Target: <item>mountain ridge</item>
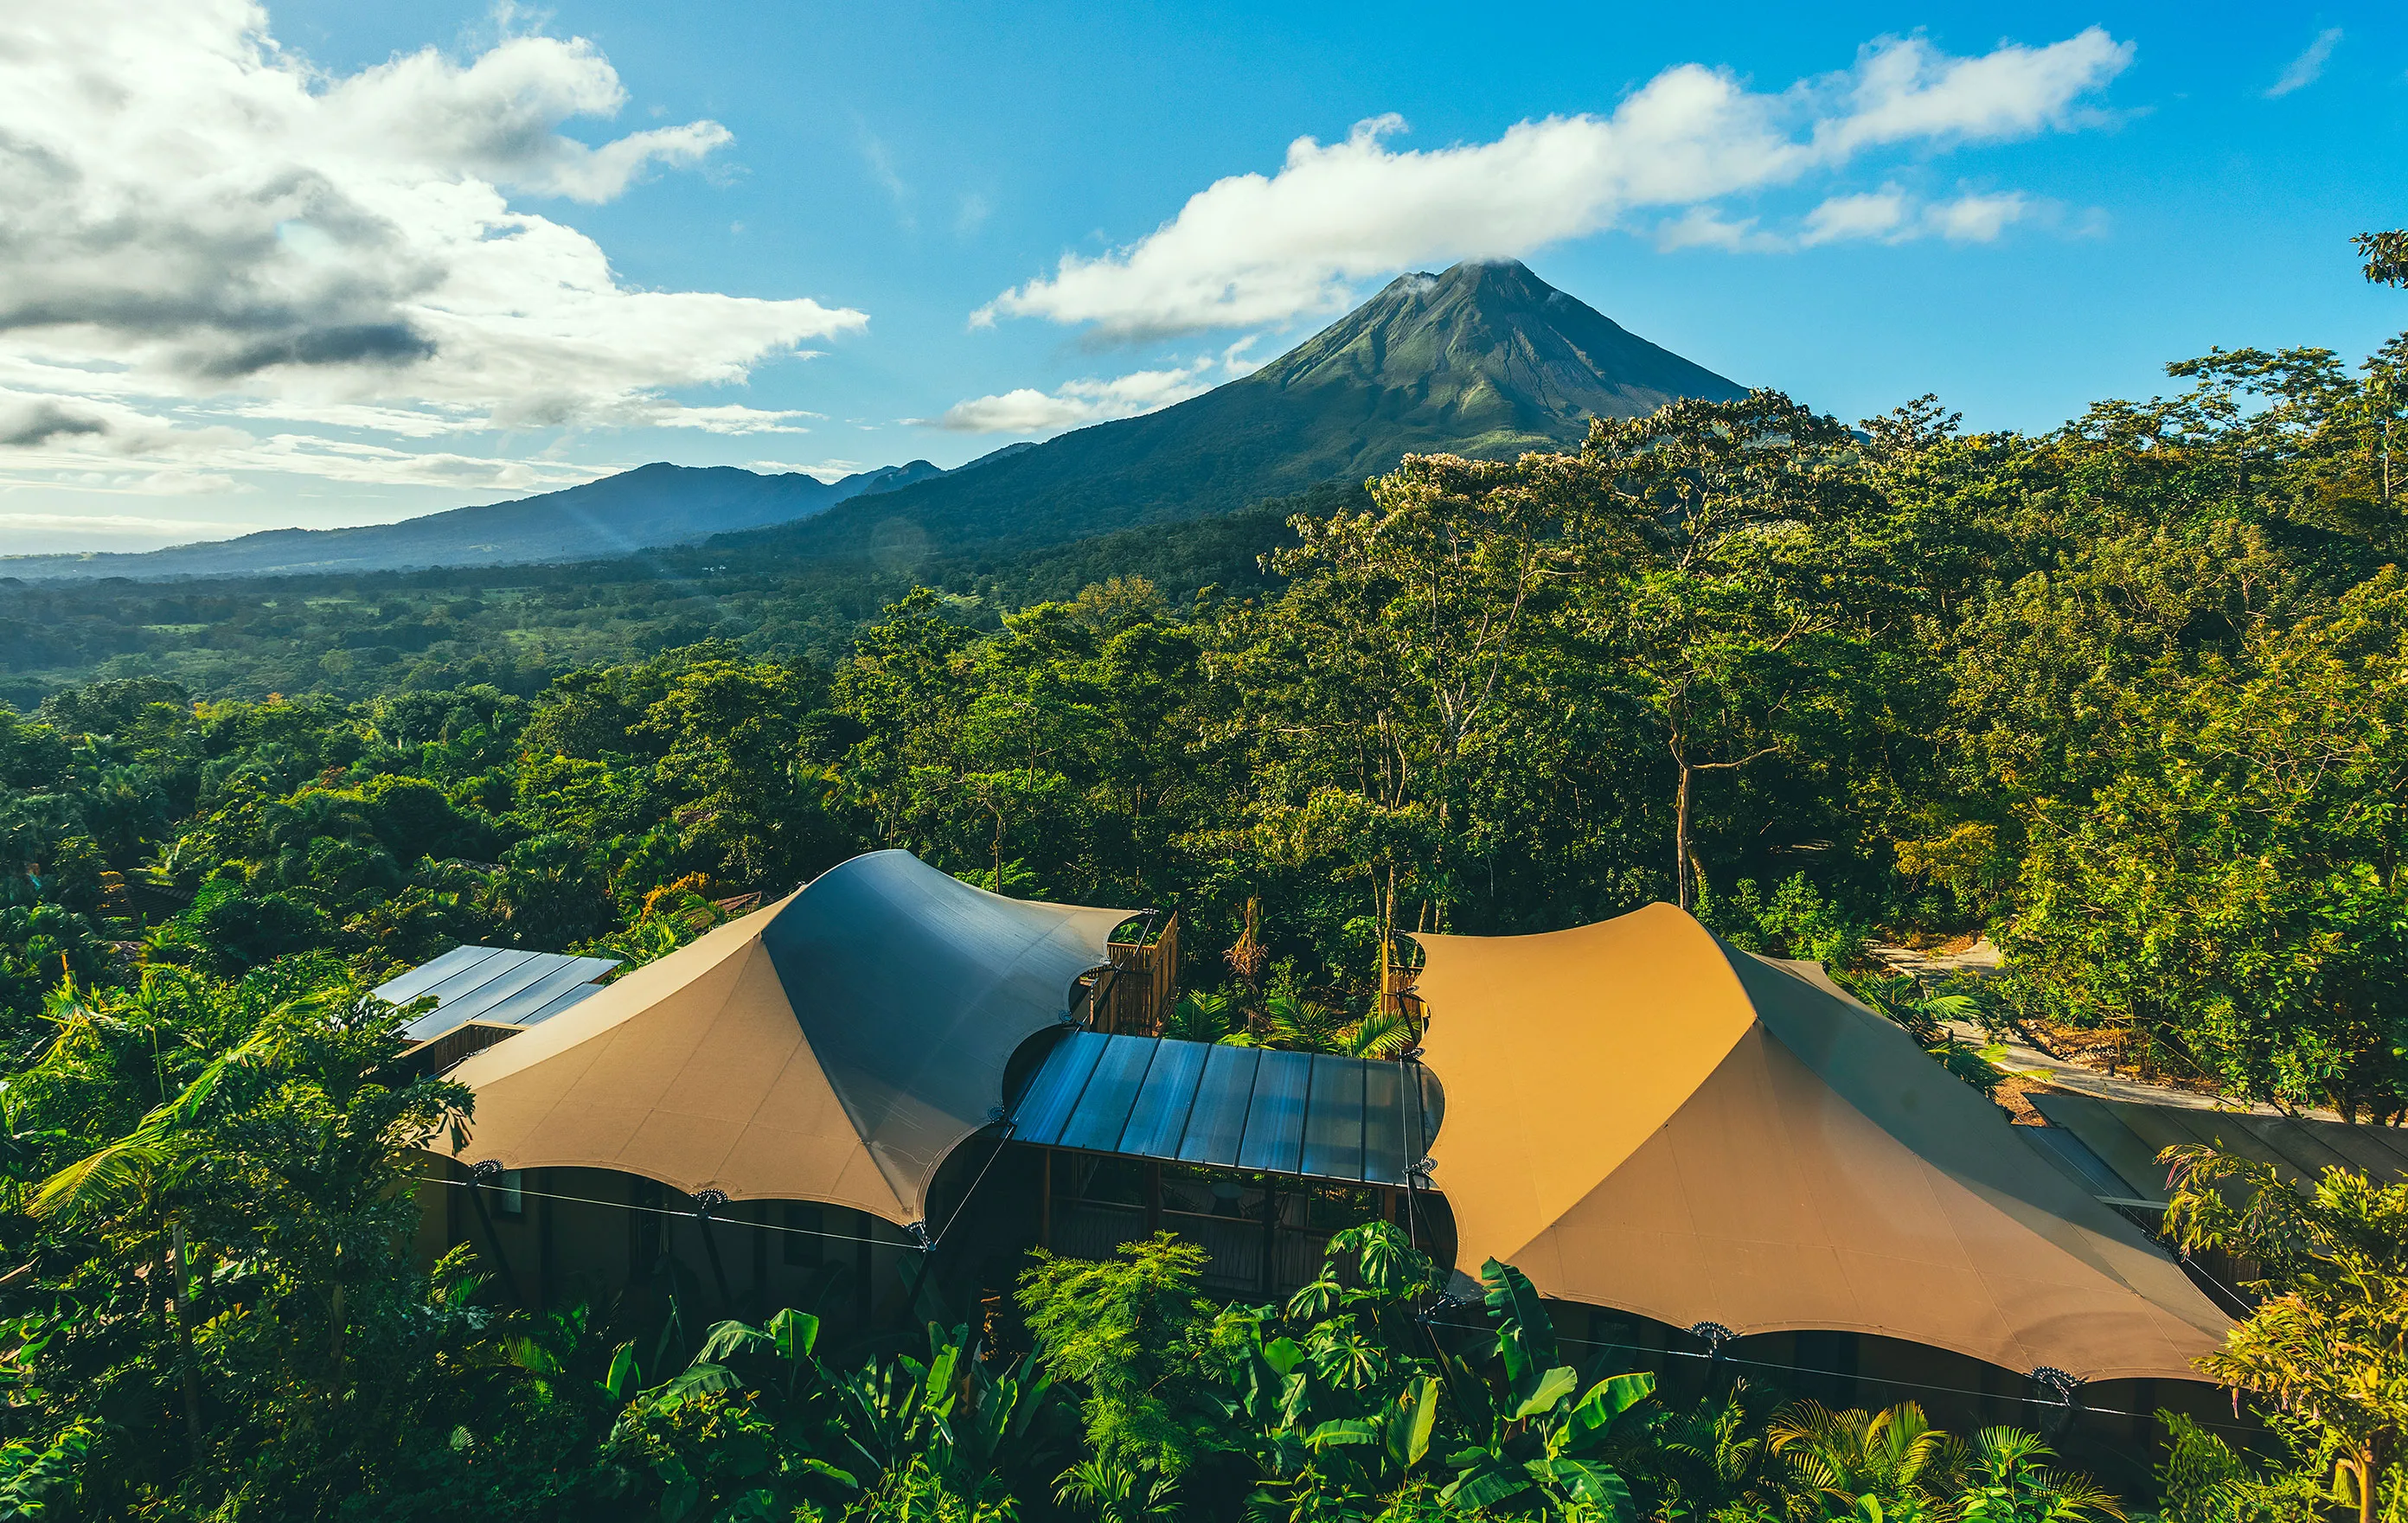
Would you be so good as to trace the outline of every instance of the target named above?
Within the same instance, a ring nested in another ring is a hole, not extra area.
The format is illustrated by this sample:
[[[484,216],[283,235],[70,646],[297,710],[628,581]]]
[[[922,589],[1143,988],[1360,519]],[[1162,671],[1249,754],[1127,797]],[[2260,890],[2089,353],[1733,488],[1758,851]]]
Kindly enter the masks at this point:
[[[282,528],[144,552],[100,552],[0,557],[0,575],[22,578],[264,575],[412,569],[600,559],[702,540],[729,531],[802,519],[861,495],[907,486],[945,473],[927,460],[916,460],[824,481],[804,473],[762,474],[733,467],[684,467],[658,461],[563,490],[494,504],[452,509],[380,524],[329,529]],[[665,503],[682,520],[671,533],[661,531]]]
[[[1402,275],[1345,317],[1252,374],[1156,412],[1086,427],[997,459],[973,477],[958,473],[846,504],[810,520],[724,536],[710,542],[777,549],[806,558],[866,554],[883,560],[923,545],[1010,549],[1062,542],[1144,524],[1226,512],[1334,481],[1358,481],[1391,470],[1405,453],[1443,452],[1496,457],[1579,443],[1591,415],[1641,416],[1679,396],[1736,400],[1747,388],[1645,340],[1511,260]]]
[[[814,561],[866,557],[883,566],[907,565],[933,551],[1012,551],[1235,510],[1334,481],[1361,482],[1416,452],[1498,457],[1578,444],[1591,416],[1641,416],[1677,397],[1738,398],[1744,387],[1635,335],[1512,260],[1403,274],[1351,312],[1257,370],[1164,409],[996,450],[949,472],[922,460],[826,482],[800,474],[762,477],[734,467],[687,467],[657,463],[558,493],[347,530],[283,529],[162,551],[0,558],[0,577],[42,578],[244,576],[616,559],[675,545],[706,545]]]

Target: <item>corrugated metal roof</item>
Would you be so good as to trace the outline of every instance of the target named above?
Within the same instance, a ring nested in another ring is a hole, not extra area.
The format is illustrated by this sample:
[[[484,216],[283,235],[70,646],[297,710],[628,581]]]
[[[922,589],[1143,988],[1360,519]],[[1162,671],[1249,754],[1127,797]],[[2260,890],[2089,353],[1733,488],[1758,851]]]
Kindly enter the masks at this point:
[[[1014,1139],[1050,1146],[1359,1183],[1400,1185],[1424,1155],[1443,1103],[1437,1081],[1425,1070],[1395,1062],[1081,1031],[1057,1042],[1020,1096],[1013,1112]]]
[[[600,991],[596,980],[619,965],[616,959],[573,956],[466,944],[393,978],[371,992],[392,1003],[402,1006],[431,994],[437,1001],[436,1007],[407,1025],[403,1034],[413,1042],[424,1042],[474,1020],[488,1024],[525,1026],[539,1022]]]

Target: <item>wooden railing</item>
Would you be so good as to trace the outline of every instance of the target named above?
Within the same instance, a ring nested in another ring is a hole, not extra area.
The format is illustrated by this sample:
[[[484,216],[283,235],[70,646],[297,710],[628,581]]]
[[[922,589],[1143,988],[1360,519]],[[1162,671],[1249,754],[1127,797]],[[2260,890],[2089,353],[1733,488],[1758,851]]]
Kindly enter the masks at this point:
[[[1140,941],[1113,941],[1108,944],[1109,967],[1097,974],[1089,993],[1089,1027],[1103,1033],[1158,1036],[1177,997],[1180,923],[1175,911],[1155,934]]]

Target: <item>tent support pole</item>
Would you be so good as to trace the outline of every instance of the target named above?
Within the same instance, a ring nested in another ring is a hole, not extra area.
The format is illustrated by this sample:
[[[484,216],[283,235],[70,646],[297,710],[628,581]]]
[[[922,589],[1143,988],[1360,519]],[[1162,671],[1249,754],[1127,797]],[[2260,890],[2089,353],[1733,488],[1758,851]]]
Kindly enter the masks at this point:
[[[698,1230],[724,1311],[731,1316],[736,1313],[736,1303],[711,1228],[712,1214],[725,1207],[729,1201],[724,1193],[714,1188],[697,1192],[693,1198],[695,1203],[695,1215]]]
[[[483,1197],[483,1183],[472,1177],[472,1186],[468,1193],[477,1216],[493,1251],[494,1265],[513,1304],[525,1306]]]
[[[730,1315],[734,1315],[735,1301],[710,1227],[709,1216],[697,1216],[698,1228],[723,1304]]]

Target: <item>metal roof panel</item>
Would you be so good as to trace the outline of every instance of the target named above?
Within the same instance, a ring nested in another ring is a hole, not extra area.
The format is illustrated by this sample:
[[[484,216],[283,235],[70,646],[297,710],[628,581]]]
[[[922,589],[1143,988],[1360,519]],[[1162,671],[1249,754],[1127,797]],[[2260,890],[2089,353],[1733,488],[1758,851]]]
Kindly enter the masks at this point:
[[[1211,1045],[1184,1041],[1160,1042],[1120,1142],[1121,1152],[1137,1156],[1175,1160],[1204,1074]]]
[[[552,956],[550,968],[514,991],[487,1005],[478,1019],[499,1024],[533,1024],[589,996],[580,994],[564,1003],[559,997],[577,986],[594,985],[594,982],[619,965],[614,958]]]
[[[1181,1161],[1224,1167],[1237,1167],[1263,1052],[1258,1048],[1214,1045],[1206,1056],[1204,1072],[1177,1156]]]
[[[1266,1049],[1262,1055],[1237,1162],[1241,1169],[1293,1174],[1298,1172],[1303,1144],[1305,1114],[1310,1095],[1314,1060],[1312,1055]]]
[[[509,1025],[532,1026],[552,1018],[602,992],[606,986],[593,982],[582,982],[563,989],[541,1006],[530,1011],[513,1012]]]
[[[1369,1183],[1398,1185],[1407,1183],[1406,1171],[1420,1157],[1419,1151],[1408,1155],[1404,1065],[1394,1062],[1373,1062],[1365,1064],[1363,1164],[1361,1178]]]
[[[1304,1123],[1299,1173],[1357,1182],[1365,1177],[1365,1106],[1367,1091],[1365,1070],[1371,1066],[1363,1059],[1333,1055],[1321,1055],[1314,1057],[1310,1094]]]
[[[504,949],[464,943],[430,961],[404,971],[373,989],[373,994],[394,1004],[407,1004],[432,987],[478,962],[502,953]]]
[[[1076,1030],[1054,1045],[1015,1106],[1015,1135],[1019,1140],[1047,1145],[1056,1145],[1100,1056],[1110,1044],[1110,1038],[1102,1033]]]
[[[2068,1130],[2123,1181],[2129,1198],[2163,1201],[2167,1199],[2165,1169],[2154,1161],[2157,1150],[2127,1125],[2114,1105],[2093,1098],[2066,1092],[2040,1092],[2031,1096],[2034,1105],[2052,1125]]]
[[[441,1004],[447,1004],[523,965],[538,955],[530,952],[504,949],[466,966],[441,981],[421,991],[422,995],[434,997]]]
[[[517,966],[460,993],[441,999],[437,1012],[454,1024],[470,1019],[487,1019],[485,1013],[509,1000],[521,992],[576,965],[581,960],[550,954],[533,954]]]
[[[1069,1121],[1063,1128],[1059,1145],[1091,1151],[1116,1152],[1158,1044],[1154,1039],[1118,1035],[1110,1037]]]

